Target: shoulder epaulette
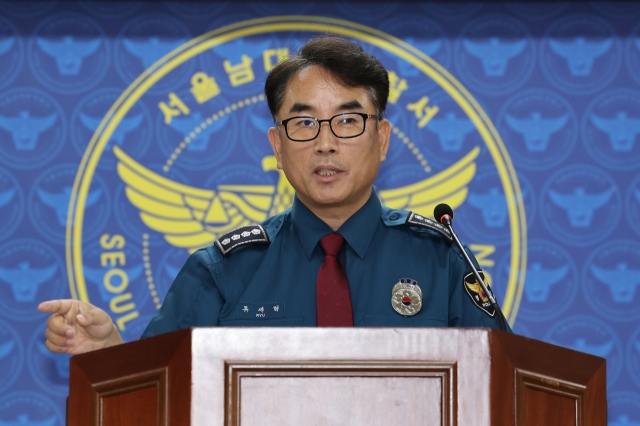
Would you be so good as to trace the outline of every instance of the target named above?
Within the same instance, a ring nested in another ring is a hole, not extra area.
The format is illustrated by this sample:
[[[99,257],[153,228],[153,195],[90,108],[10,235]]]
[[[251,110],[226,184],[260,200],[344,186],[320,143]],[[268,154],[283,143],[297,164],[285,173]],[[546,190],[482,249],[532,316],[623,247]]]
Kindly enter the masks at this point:
[[[214,243],[222,254],[224,256],[232,250],[239,246],[246,244],[255,243],[270,244],[269,236],[261,225],[251,225],[249,226],[241,227],[227,233],[219,237]]]
[[[453,238],[450,232],[446,227],[439,223],[435,221],[425,217],[417,214],[413,212],[409,212],[409,214],[404,224],[410,226],[415,226],[425,228],[437,232],[442,235],[450,241],[453,241]]]

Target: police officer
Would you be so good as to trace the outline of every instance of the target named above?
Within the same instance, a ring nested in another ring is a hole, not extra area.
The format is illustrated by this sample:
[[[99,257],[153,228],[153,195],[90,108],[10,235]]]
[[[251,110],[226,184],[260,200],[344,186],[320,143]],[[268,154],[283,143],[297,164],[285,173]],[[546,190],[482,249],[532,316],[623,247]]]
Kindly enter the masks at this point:
[[[295,57],[283,61],[270,72],[265,85],[265,94],[276,125],[267,133],[278,163],[296,192],[292,208],[258,225],[243,228],[222,236],[212,245],[195,252],[182,268],[158,312],[144,332],[143,337],[195,326],[417,326],[499,327],[498,312],[494,312],[448,235],[429,220],[406,211],[392,210],[382,206],[372,187],[382,161],[386,159],[390,136],[390,123],[383,118],[389,91],[388,74],[380,62],[357,45],[337,37],[321,37],[309,41]],[[94,306],[76,300],[59,300],[41,303],[39,310],[53,313],[48,320],[46,347],[55,352],[79,353],[123,342],[116,327],[105,312]],[[327,249],[325,241],[333,240],[333,248]]]

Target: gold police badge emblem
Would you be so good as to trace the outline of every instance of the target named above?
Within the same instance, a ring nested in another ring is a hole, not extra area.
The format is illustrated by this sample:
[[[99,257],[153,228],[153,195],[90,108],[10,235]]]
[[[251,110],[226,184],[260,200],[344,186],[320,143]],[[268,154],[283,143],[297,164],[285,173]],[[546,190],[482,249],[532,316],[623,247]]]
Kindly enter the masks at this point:
[[[412,316],[416,314],[421,310],[422,304],[422,292],[416,280],[408,278],[401,278],[393,287],[391,301],[392,306],[395,311],[404,316]]]

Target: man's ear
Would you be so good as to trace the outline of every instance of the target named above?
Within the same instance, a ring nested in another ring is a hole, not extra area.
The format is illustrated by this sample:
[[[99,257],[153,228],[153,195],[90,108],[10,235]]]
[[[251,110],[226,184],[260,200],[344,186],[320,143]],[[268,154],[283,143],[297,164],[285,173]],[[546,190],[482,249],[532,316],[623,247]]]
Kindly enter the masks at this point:
[[[377,131],[377,135],[380,148],[380,161],[382,162],[386,160],[386,156],[389,148],[391,126],[389,121],[385,119],[380,120]]]
[[[278,131],[276,127],[271,127],[268,131],[268,138],[273,150],[275,156],[277,161],[277,167],[282,170],[281,155],[281,141],[280,136]]]

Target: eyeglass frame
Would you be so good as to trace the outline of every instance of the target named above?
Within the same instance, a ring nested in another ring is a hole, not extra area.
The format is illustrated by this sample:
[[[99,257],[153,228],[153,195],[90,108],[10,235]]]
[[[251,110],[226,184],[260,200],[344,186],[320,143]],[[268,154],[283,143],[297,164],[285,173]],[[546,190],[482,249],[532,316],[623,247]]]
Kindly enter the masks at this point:
[[[338,138],[345,139],[354,138],[362,135],[366,130],[366,125],[367,119],[372,118],[379,120],[382,118],[378,115],[356,112],[343,112],[345,113],[340,113],[333,116],[328,119],[320,119],[310,116],[296,116],[273,123],[277,126],[281,125],[284,127],[286,136],[292,141],[297,142],[308,142],[314,140],[319,136],[323,122],[328,122],[332,134]],[[363,128],[361,133],[351,136],[338,136],[334,130],[331,123],[334,118],[349,114],[353,114],[361,116],[363,119]],[[287,122],[297,118],[309,118],[315,120],[318,124],[318,129],[317,133],[313,138],[301,140],[297,139],[293,139],[288,135]]]

